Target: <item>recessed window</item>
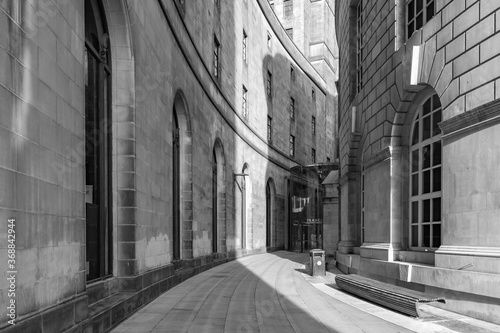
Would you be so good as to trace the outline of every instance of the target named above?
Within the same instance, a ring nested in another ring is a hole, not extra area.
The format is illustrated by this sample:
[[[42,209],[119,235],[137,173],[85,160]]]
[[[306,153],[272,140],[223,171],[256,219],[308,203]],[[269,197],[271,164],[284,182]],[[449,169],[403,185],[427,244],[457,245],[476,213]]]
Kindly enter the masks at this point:
[[[286,32],[289,38],[293,41],[293,28],[290,28],[286,29]]]
[[[289,152],[291,156],[295,156],[295,137],[292,135],[290,135],[289,144]]]
[[[272,142],[272,117],[270,116],[268,116],[267,121],[267,138],[268,142]]]
[[[316,133],[316,119],[313,115],[312,117],[311,123],[312,127],[312,135],[315,135]]]
[[[442,155],[441,132],[438,126],[442,118],[441,104],[438,96],[434,95],[427,99],[419,108],[413,124],[411,140],[410,159],[410,237],[411,247],[424,249],[429,248],[437,249],[441,244],[441,185]]]
[[[295,81],[295,69],[293,65],[290,68],[290,76],[292,81]]]
[[[316,101],[316,93],[314,87],[311,92],[311,95],[313,102]]]
[[[295,118],[295,99],[291,97],[290,99],[290,103],[289,110],[290,118],[293,119]]]
[[[248,92],[247,88],[243,85],[242,90],[242,110],[243,116],[244,118],[248,118]]]
[[[289,18],[293,16],[293,1],[291,0],[284,0],[283,4],[284,16],[285,18]]]
[[[219,78],[220,74],[219,62],[220,50],[220,43],[217,38],[218,37],[214,36],[213,56],[213,60],[214,62],[213,66],[214,66],[213,70],[214,72],[214,76],[217,78]]]
[[[407,1],[406,10],[406,20],[407,40],[412,36],[414,32],[422,28],[435,14],[435,0],[411,0]]]
[[[267,36],[267,44],[269,49],[271,49],[272,45],[272,37],[270,33],[268,31]]]
[[[272,74],[268,69],[267,76],[267,94],[270,98],[272,95]]]
[[[99,7],[92,1],[86,0],[84,4],[85,16],[85,46],[83,50],[84,60],[83,74],[85,81],[85,149],[84,153],[86,228],[86,276],[88,282],[108,275],[112,273],[112,247],[110,243],[112,229],[110,206],[112,198],[112,191],[110,187],[111,163],[112,150],[110,145],[111,111],[110,99],[111,93],[111,82],[112,76],[110,62],[110,49],[108,44],[98,41],[104,41],[107,28],[106,24],[100,19],[103,17]]]
[[[246,64],[247,61],[247,39],[248,37],[244,29],[243,31],[242,48],[242,53],[243,59]]]
[[[311,154],[312,163],[316,163],[316,151],[313,147],[312,149]]]

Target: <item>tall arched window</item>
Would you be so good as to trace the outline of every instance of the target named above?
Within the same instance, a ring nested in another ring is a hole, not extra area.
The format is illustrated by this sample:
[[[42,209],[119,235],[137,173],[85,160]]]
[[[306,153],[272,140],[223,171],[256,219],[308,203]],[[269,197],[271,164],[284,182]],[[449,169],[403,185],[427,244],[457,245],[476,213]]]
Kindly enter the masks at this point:
[[[173,226],[172,230],[173,234],[173,259],[176,260],[180,259],[180,134],[178,121],[176,111],[174,108],[172,133],[173,137],[172,146],[173,151],[172,168],[173,172],[172,179],[173,201],[172,199],[173,208]]]
[[[272,241],[273,233],[272,235],[273,206],[272,187],[272,181],[271,179],[267,181],[266,188],[266,244],[267,248],[272,246]]]
[[[247,175],[242,177],[242,209],[241,214],[242,212],[241,225],[241,248],[246,250],[247,246],[247,181],[246,177],[248,176],[248,166],[249,165],[245,164],[242,170],[242,174]]]
[[[217,222],[218,216],[218,177],[217,158],[215,148],[213,154],[213,167],[212,172],[213,170],[212,179],[212,196],[213,200],[212,205],[212,250],[213,253],[217,253],[218,231],[218,226]]]
[[[109,224],[111,223],[110,166],[111,149],[110,138],[110,87],[111,75],[108,34],[100,6],[97,0],[85,0],[85,49],[84,68],[85,90],[85,141],[86,145],[85,158],[86,202],[86,245],[87,279],[89,281],[111,274],[111,228]]]
[[[427,99],[419,107],[413,123],[410,154],[410,244],[412,248],[421,249],[437,249],[441,244],[441,157],[442,153],[441,134],[438,124],[442,118],[441,104],[438,95],[433,95]]]

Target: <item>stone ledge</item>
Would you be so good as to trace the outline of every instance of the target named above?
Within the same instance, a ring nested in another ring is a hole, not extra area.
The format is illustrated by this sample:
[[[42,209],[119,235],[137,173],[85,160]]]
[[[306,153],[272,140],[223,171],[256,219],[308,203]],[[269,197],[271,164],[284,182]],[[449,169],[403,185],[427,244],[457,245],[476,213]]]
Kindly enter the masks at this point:
[[[443,139],[456,135],[468,130],[472,131],[481,129],[482,125],[486,126],[489,124],[500,122],[500,100],[495,100],[469,111],[460,114],[452,118],[442,121],[439,125],[443,133]]]

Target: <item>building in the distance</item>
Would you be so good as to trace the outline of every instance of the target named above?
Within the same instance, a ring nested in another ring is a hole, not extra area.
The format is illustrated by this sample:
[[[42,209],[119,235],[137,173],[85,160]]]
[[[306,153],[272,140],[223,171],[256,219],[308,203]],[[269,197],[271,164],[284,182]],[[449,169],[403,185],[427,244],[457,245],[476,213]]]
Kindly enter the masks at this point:
[[[447,309],[500,324],[500,222],[500,158],[499,29],[500,2],[492,0],[459,1],[409,0],[349,0],[336,2],[336,22],[340,53],[339,87],[341,195],[341,239],[337,254],[338,266],[343,270],[446,297]]]
[[[323,45],[306,52],[291,42],[266,0],[148,1],[120,0],[0,1],[0,234],[0,300],[1,305],[15,301],[15,310],[0,307],[0,330],[7,332],[104,332],[138,308],[186,278],[236,257],[284,248],[299,251],[323,246],[323,211],[335,211],[333,184],[326,191],[322,184],[336,164],[336,104],[333,74],[335,66]],[[17,271],[14,296],[8,278],[8,219],[15,219],[15,258],[11,271]],[[331,11],[331,1],[321,0],[310,4]],[[8,314],[15,315],[16,326],[10,326]],[[321,35],[333,38],[334,32],[320,31]]]

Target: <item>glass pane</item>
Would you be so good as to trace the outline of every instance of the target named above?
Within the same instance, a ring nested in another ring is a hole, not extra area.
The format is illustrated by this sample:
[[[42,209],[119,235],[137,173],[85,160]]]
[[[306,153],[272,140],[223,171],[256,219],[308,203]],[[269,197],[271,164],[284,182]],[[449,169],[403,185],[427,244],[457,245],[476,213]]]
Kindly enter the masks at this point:
[[[419,186],[418,179],[419,181],[419,176],[418,174],[414,174],[413,176],[412,174],[412,196],[415,196],[419,194]]]
[[[416,13],[419,13],[423,8],[423,6],[424,0],[416,0]]]
[[[423,135],[422,140],[425,140],[431,137],[431,118],[432,117],[428,116],[424,118],[423,119]]]
[[[433,170],[433,192],[437,192],[441,191],[441,169],[440,167]]]
[[[430,167],[431,163],[431,146],[429,145],[426,146],[422,148],[423,165],[423,169],[426,169]]]
[[[432,247],[439,247],[441,244],[441,224],[434,224],[432,230],[433,232]]]
[[[417,16],[416,21],[416,28],[417,30],[421,28],[423,25],[423,13],[421,13],[421,14]]]
[[[440,123],[442,119],[442,113],[440,109],[433,114],[433,122],[432,127],[433,127],[432,131],[432,135],[434,136],[440,134],[441,131],[438,125],[438,123]]]
[[[413,151],[412,152],[412,172],[415,172],[419,170],[419,150],[417,149]]]
[[[436,109],[441,107],[441,103],[439,98],[437,94],[436,94],[434,95],[433,96],[433,110],[437,110]],[[433,8],[433,5],[432,6]]]
[[[412,145],[417,144],[419,141],[419,121],[417,120],[414,125],[412,140]]]
[[[436,166],[440,165],[442,160],[441,155],[442,155],[441,142],[436,142],[434,143],[433,144],[433,161],[432,165],[435,166]]]
[[[433,199],[433,222],[437,222],[441,221],[441,198],[437,198]]]
[[[431,100],[430,98],[423,104],[422,111],[423,109],[423,114],[424,116],[430,113],[431,111]]]
[[[414,224],[418,223],[418,201],[414,202],[412,202],[411,207],[411,219],[412,217],[411,223]]]
[[[414,7],[414,0],[413,0],[409,2],[408,5],[407,10],[408,8],[408,21],[409,21],[415,16]]]
[[[424,194],[426,193],[430,193],[431,189],[431,174],[430,170],[423,172],[423,189],[422,193]]]
[[[423,232],[423,238],[422,247],[430,247],[430,225],[424,225],[422,226]]]
[[[408,34],[407,33],[407,38],[410,38],[414,32],[414,23],[412,20],[412,22],[408,24],[407,28]]]
[[[434,3],[431,3],[427,8],[427,15],[426,20],[429,21],[434,15]]]
[[[416,247],[418,247],[419,246],[418,241],[418,225],[413,225],[411,228],[411,246]]]
[[[430,210],[431,212],[430,203],[431,205],[430,199],[429,199],[421,201],[423,202],[422,211],[422,222],[430,222]]]

